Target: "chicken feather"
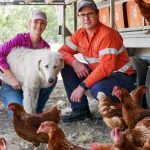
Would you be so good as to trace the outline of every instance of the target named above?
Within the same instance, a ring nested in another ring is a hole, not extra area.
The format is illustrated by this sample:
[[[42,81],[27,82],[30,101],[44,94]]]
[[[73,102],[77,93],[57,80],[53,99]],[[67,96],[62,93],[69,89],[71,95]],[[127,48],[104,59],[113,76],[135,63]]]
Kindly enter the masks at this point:
[[[130,138],[130,139],[135,145],[139,147],[148,148],[150,149],[150,137],[149,139],[150,135],[150,117],[146,117],[136,124],[135,128],[134,128],[130,130],[126,130],[125,132],[126,136]]]
[[[108,127],[113,128],[117,127],[124,128],[126,127],[126,125],[123,119],[122,112],[122,108],[120,103],[115,103],[107,96],[102,92],[99,92],[98,95],[99,102],[98,107],[99,112],[102,116],[103,117],[103,121],[105,122]]]

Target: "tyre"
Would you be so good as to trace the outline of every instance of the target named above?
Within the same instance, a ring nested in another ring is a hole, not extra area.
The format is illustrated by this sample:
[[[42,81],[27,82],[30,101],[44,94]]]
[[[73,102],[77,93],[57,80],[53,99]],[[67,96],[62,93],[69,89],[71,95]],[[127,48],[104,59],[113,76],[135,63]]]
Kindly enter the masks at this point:
[[[142,59],[138,57],[134,56],[132,57],[130,57],[130,61],[136,71],[137,75],[136,80],[137,86],[141,85],[145,85],[147,70],[148,72],[148,66],[146,62]]]
[[[146,94],[146,100],[148,108],[150,108],[150,67],[149,67],[146,78],[146,85],[148,89],[147,93]]]

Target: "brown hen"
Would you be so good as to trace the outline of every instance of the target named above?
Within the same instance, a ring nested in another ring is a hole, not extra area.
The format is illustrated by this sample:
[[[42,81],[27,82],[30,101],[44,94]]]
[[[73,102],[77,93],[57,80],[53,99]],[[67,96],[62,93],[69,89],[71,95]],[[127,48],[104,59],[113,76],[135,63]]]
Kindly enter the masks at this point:
[[[115,128],[114,130],[113,128],[112,135],[112,139],[116,145],[114,145],[118,148],[120,149],[118,150],[145,150],[142,148],[138,147],[131,142],[129,142],[131,141],[127,139],[126,136],[122,130],[121,132],[119,128]]]
[[[107,96],[102,92],[99,92],[98,97],[99,101],[98,108],[99,113],[102,115],[103,119],[103,120],[106,124],[108,127],[113,128],[117,127],[122,128],[124,129],[126,126],[126,124],[123,119],[122,112],[122,107],[120,103],[115,103]]]
[[[42,123],[41,124],[38,130],[37,129],[37,133],[47,133],[49,137],[48,148],[48,150],[86,150],[86,149],[79,147],[73,144],[69,141],[66,138],[64,133],[60,127],[55,123],[51,121],[46,121]]]
[[[29,114],[25,112],[22,106],[16,103],[10,103],[7,109],[12,111],[13,113],[13,124],[16,132],[19,136],[25,140],[29,141],[30,142],[36,147],[40,145],[40,143],[48,143],[48,135],[44,133],[37,133],[37,129],[38,129],[41,123],[41,122],[46,121],[53,121],[57,123],[59,123],[60,119],[60,111],[58,107],[56,106],[55,106],[51,108],[45,112],[38,114]]]
[[[6,140],[4,138],[0,138],[0,150],[7,150],[6,144]]]
[[[148,90],[146,86],[145,85],[142,85],[138,86],[135,90],[131,92],[131,95],[133,102],[139,105],[143,104],[142,103],[142,99],[144,95],[144,92],[145,94]]]
[[[115,86],[113,89],[113,90],[112,94],[119,98],[122,104],[122,112],[123,118],[127,125],[129,129],[131,129],[135,127],[136,123],[143,119],[144,118],[148,116],[150,116],[150,109],[144,109],[136,103],[135,102],[128,91],[126,89],[119,87]],[[144,92],[143,90],[142,92]]]
[[[136,4],[137,3],[141,13],[145,19],[147,19],[150,24],[150,3],[143,2],[145,1],[143,0],[135,0]]]
[[[143,0],[135,0],[135,1],[137,4],[140,10],[142,16],[145,18],[149,25],[150,25],[150,3],[143,2],[145,1]],[[149,29],[147,33],[148,33],[149,35],[150,31]]]
[[[127,139],[126,136],[123,131],[120,131],[119,128],[115,128],[112,130],[111,137],[112,135],[112,139],[114,143],[115,144],[106,144],[94,143],[91,145],[91,149],[89,150],[145,150],[142,148],[138,147],[131,142],[129,142],[131,141]]]
[[[145,148],[150,149],[150,117],[146,117],[136,124],[135,128],[134,128],[130,130],[126,130],[125,133],[128,138],[129,136],[129,138],[136,146]]]

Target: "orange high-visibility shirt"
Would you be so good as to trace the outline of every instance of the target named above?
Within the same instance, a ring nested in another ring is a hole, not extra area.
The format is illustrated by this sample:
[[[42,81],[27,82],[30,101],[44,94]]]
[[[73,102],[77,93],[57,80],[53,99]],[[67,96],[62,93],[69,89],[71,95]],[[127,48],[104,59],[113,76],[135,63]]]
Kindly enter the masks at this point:
[[[81,53],[84,57],[84,58],[88,63],[89,66],[92,71],[87,77],[84,81],[84,82],[89,89],[94,83],[98,81],[110,76],[113,72],[122,72],[128,74],[126,75],[130,75],[134,73],[134,70],[132,66],[129,61],[129,57],[126,49],[123,44],[123,41],[119,33],[115,30],[104,25],[100,23],[99,23],[95,32],[91,40],[89,42],[88,37],[86,30],[83,28],[78,29],[70,38],[67,42],[67,43],[62,46],[59,50],[59,51],[63,56],[65,63],[71,66],[73,61],[75,60],[74,54]]]

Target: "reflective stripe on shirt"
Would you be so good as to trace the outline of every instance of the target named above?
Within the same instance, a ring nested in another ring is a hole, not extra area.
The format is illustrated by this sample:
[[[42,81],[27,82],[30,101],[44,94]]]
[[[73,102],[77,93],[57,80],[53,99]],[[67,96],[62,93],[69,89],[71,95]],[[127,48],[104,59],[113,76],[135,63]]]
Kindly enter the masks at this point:
[[[86,61],[90,64],[94,63],[98,63],[99,62],[99,58],[91,57],[91,58],[84,56],[83,56]]]
[[[122,52],[123,52],[125,48],[122,44],[122,46],[119,50],[118,52],[115,48],[109,48],[103,49],[103,50],[99,52],[99,56],[101,56],[107,54],[113,54],[118,55]],[[91,57],[90,58],[86,56],[83,56],[86,61],[90,64],[94,63],[98,63],[99,62],[99,58]]]
[[[106,48],[102,50],[99,52],[99,56],[101,56],[107,54],[113,54],[118,55],[124,51],[125,49],[124,45],[122,45],[120,49],[119,48],[119,52],[117,49],[113,48]]]
[[[127,63],[118,70],[113,72],[120,72],[124,73],[132,66],[130,62]]]
[[[69,40],[67,40],[66,43],[66,45],[75,51],[77,51],[78,47],[72,42]]]
[[[119,54],[123,52],[125,49],[124,45],[122,45],[122,46],[119,50],[118,52]]]

